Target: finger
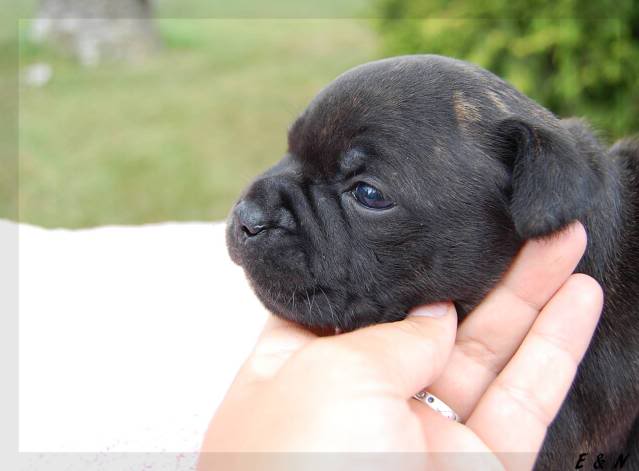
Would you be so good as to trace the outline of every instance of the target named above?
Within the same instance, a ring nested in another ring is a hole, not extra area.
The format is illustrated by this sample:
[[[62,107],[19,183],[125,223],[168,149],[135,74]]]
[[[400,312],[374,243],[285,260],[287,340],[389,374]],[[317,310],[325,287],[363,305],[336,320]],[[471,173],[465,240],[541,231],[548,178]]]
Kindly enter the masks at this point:
[[[458,329],[456,343],[445,371],[429,390],[439,397],[445,398],[451,407],[464,419],[468,416],[485,390],[518,348],[541,309],[572,273],[584,252],[586,244],[585,230],[580,223],[576,223],[549,239],[529,241],[522,249],[503,279],[486,298],[464,321]]]
[[[252,352],[240,370],[237,380],[244,383],[272,378],[289,358],[311,341],[317,337],[313,333],[294,323],[270,314],[265,323],[264,327]]]
[[[426,405],[416,400],[409,400],[408,404],[413,413],[423,425],[423,430],[427,449],[434,460],[433,469],[442,470],[463,470],[474,469],[503,471],[504,467],[500,461],[472,430],[463,425],[441,415]]]
[[[401,321],[376,325],[327,339],[321,339],[334,353],[337,349],[342,366],[351,362],[353,371],[361,370],[376,375],[380,382],[389,388],[388,391],[402,398],[408,398],[433,381],[438,376],[445,365],[454,342],[456,327],[456,312],[451,302],[434,304],[413,309],[408,317]]]
[[[569,279],[543,310],[515,355],[488,389],[466,423],[493,451],[507,454],[513,452],[537,453],[545,436],[547,428],[557,413],[570,387],[579,364],[587,348],[599,318],[603,301],[603,293],[597,282],[586,275],[576,274]]]

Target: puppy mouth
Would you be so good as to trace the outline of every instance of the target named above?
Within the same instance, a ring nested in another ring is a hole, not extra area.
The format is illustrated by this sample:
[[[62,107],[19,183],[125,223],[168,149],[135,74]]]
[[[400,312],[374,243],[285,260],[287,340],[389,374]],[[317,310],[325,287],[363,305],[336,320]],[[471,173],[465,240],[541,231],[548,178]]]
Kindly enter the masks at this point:
[[[249,215],[236,214],[238,209],[234,209],[227,224],[227,243],[229,254],[233,262],[242,267],[253,290],[264,306],[275,315],[301,325],[317,333],[322,334],[352,330],[345,321],[344,308],[338,300],[340,297],[334,289],[317,282],[310,268],[306,249],[299,240],[299,235],[286,228],[272,227],[266,229],[258,228]]]

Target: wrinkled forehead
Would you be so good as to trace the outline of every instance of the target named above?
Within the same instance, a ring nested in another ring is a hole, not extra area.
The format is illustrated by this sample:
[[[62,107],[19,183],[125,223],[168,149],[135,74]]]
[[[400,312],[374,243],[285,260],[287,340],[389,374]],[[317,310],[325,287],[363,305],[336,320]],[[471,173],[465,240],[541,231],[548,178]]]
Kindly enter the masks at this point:
[[[290,154],[303,165],[308,174],[329,176],[356,166],[367,156],[376,156],[376,162],[383,166],[385,154],[394,149],[401,149],[410,156],[412,147],[419,143],[419,153],[430,152],[438,148],[450,148],[448,139],[453,137],[457,126],[452,97],[437,80],[424,80],[419,71],[378,67],[371,70],[356,70],[339,78],[322,91],[290,128],[288,139]]]

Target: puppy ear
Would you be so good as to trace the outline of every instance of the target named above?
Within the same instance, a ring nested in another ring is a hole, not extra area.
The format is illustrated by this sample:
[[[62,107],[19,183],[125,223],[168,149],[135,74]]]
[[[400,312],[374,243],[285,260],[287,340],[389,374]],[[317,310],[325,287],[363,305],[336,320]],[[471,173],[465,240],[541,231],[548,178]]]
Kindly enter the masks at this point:
[[[599,175],[588,152],[580,154],[572,132],[558,125],[548,126],[528,123],[518,118],[509,118],[499,123],[497,135],[501,156],[512,171],[510,202],[511,215],[515,228],[522,239],[541,237],[561,229],[572,221],[582,219],[586,213],[601,184]]]

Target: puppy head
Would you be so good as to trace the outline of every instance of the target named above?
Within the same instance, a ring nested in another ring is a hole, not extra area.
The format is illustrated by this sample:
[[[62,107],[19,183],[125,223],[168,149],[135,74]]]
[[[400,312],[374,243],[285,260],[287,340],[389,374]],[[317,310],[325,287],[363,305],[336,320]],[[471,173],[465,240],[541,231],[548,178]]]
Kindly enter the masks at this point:
[[[283,159],[249,185],[230,214],[226,237],[232,260],[242,265],[257,295],[270,311],[311,328],[351,330],[368,324],[402,319],[410,307],[424,303],[453,299],[461,316],[478,303],[503,273],[524,240],[549,234],[583,215],[598,183],[595,168],[578,154],[574,135],[551,114],[490,73],[460,61],[434,56],[407,56],[369,63],[345,73],[320,92],[289,130],[289,149]]]

